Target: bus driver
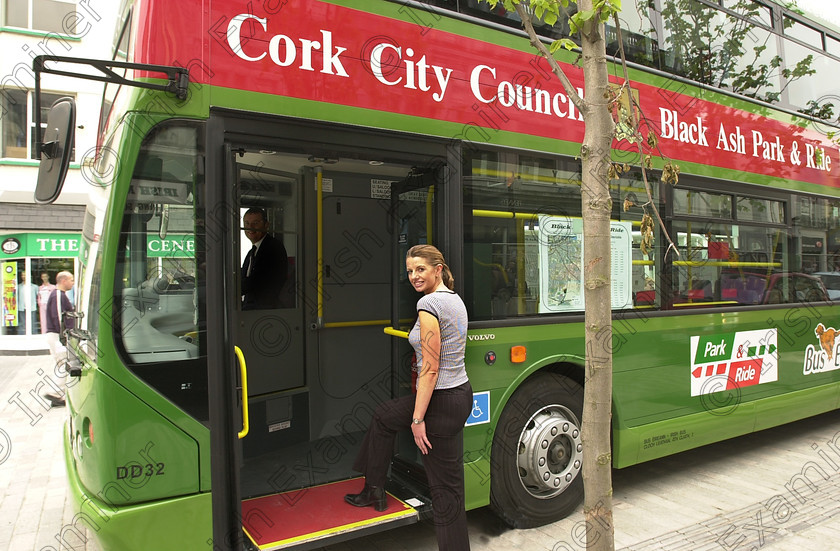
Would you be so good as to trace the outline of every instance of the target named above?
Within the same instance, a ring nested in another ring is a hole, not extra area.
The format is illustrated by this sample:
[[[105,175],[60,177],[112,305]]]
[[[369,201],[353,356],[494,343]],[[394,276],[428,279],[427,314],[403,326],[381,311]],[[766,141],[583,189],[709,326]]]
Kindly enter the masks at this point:
[[[287,278],[288,257],[282,241],[268,234],[269,226],[265,210],[254,207],[247,210],[243,217],[243,225],[246,237],[251,241],[252,247],[244,260],[241,272],[242,309],[275,309],[280,307],[280,292]]]

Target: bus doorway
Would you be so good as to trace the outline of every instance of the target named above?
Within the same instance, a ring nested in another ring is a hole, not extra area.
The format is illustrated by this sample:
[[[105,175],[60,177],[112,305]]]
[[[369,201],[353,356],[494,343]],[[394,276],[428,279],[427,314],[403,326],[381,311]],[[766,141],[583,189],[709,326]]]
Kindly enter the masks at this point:
[[[229,224],[236,229],[225,272],[232,276],[226,287],[236,292],[236,300],[229,302],[229,333],[242,354],[247,373],[247,418],[243,402],[234,413],[236,427],[247,425],[249,431],[238,440],[234,459],[242,527],[251,542],[260,549],[307,548],[417,521],[418,511],[404,501],[417,494],[389,494],[387,511],[351,507],[343,501],[344,494],[357,492],[362,482],[352,465],[376,406],[409,388],[395,380],[395,355],[403,372],[406,341],[387,335],[383,329],[393,324],[395,278],[404,277],[404,251],[397,261],[393,246],[400,230],[391,195],[392,187],[418,173],[419,158],[412,154],[398,160],[355,150],[324,153],[323,147],[309,151],[279,144],[230,142],[226,180],[232,208],[228,208]],[[269,293],[256,293],[251,284],[263,265],[272,266]],[[270,251],[286,259],[269,262],[259,256]],[[241,397],[243,379],[238,377]]]
[[[411,247],[421,244],[437,245],[438,231],[440,227],[436,199],[444,169],[440,167],[427,167],[413,170],[403,179],[392,186],[391,209],[394,226],[391,244],[395,261],[391,270],[392,276],[391,329],[390,333],[394,336],[391,347],[394,383],[395,395],[401,396],[416,392],[416,373],[414,369],[414,351],[407,338],[407,334],[417,319],[416,305],[420,295],[409,282],[405,266],[406,254]],[[401,470],[407,479],[415,478],[420,460],[417,447],[410,432],[397,434],[396,451],[392,469]],[[426,484],[425,479],[421,479],[419,484]]]

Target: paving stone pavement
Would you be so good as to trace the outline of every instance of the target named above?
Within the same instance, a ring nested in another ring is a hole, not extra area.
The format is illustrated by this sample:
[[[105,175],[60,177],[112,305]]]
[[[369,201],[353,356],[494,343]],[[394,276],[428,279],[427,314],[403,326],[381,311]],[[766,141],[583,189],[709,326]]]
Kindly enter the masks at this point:
[[[835,521],[840,510],[840,410],[806,420],[613,472],[615,533],[617,551],[785,551],[793,549],[840,550],[840,525]],[[66,409],[49,409],[47,403],[39,398],[52,380],[52,361],[46,356],[0,356],[0,551],[99,551],[93,542],[72,528],[73,513],[67,495],[61,438]],[[562,521],[531,530],[512,530],[503,525],[487,508],[468,512],[472,551],[576,551],[584,549],[584,534],[597,535],[598,527],[586,527],[581,508]],[[433,528],[427,521],[372,536],[326,547],[325,551],[432,551],[437,549]]]
[[[19,551],[89,551],[95,548],[85,546],[85,534],[72,529],[73,511],[68,497],[62,447],[62,430],[66,415],[66,408],[51,409],[49,403],[40,396],[51,389],[51,385],[61,381],[55,376],[52,358],[47,355],[34,356],[0,356],[0,550]]]

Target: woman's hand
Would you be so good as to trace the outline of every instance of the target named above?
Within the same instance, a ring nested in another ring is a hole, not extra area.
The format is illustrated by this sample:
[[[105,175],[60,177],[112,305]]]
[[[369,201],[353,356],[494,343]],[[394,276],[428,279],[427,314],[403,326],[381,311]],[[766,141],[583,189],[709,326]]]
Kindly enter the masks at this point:
[[[426,455],[432,447],[427,437],[425,421],[420,422],[422,423],[416,424],[412,423],[411,428],[415,442],[423,455]]]

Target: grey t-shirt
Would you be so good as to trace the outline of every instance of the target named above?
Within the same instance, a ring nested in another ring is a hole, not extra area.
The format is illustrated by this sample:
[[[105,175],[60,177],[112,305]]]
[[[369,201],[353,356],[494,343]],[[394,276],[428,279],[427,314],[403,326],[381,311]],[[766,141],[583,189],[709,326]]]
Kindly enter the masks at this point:
[[[437,318],[440,328],[441,354],[438,379],[435,388],[440,389],[456,387],[468,381],[465,366],[465,352],[468,318],[466,308],[461,298],[457,293],[447,290],[441,290],[422,296],[417,302],[417,312],[426,311]],[[420,333],[420,323],[419,317],[409,334],[409,341],[415,350],[418,369],[423,365],[422,341]]]

